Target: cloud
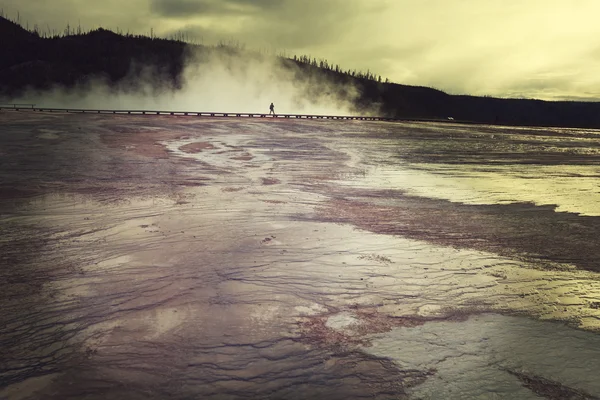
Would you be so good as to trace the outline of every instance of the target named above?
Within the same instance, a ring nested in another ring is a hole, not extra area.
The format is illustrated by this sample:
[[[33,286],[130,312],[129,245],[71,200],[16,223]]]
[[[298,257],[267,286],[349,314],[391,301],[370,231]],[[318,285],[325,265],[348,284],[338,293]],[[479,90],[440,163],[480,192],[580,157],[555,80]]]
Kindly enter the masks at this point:
[[[175,18],[181,21],[183,26],[173,27],[168,33],[181,28],[191,34],[199,34],[212,37],[221,35],[222,39],[231,38],[255,47],[266,47],[293,50],[314,47],[327,43],[336,43],[350,29],[356,15],[360,14],[360,2],[356,0],[331,0],[327,1],[315,0],[305,0],[301,2],[294,0],[263,0],[259,1],[241,0],[151,0],[151,11],[160,18]]]
[[[255,1],[243,0],[150,0],[150,10],[160,16],[170,18],[174,17],[188,19],[198,16],[215,16],[238,15],[254,15],[279,6],[280,2],[273,0],[259,0]]]
[[[42,31],[51,31],[62,32],[69,23],[71,27],[81,24],[84,29],[94,29],[98,27],[103,27],[114,30],[118,28],[124,31],[129,31],[139,33],[149,33],[151,28],[157,28],[160,22],[153,19],[146,4],[146,0],[133,0],[129,1],[115,0],[90,1],[80,0],[54,0],[50,1],[40,0],[3,0],[0,6],[8,17],[16,18],[18,13],[23,24],[28,23],[30,28],[36,23]]]
[[[188,19],[200,16],[219,16],[234,15],[255,16],[261,13],[280,8],[281,2],[274,0],[259,0],[255,1],[245,0],[150,0],[150,10],[155,13],[163,17]]]

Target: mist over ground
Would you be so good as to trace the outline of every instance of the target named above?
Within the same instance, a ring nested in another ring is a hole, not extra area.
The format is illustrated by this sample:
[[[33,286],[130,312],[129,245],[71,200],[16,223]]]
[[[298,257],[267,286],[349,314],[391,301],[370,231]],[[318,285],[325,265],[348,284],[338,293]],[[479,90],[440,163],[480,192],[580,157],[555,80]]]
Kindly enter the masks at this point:
[[[33,103],[40,107],[105,109],[137,109],[175,111],[240,112],[268,113],[270,103],[274,102],[276,114],[289,114],[351,115],[357,112],[355,102],[359,95],[357,88],[350,83],[331,82],[326,75],[301,70],[295,63],[283,58],[221,46],[214,48],[189,46],[186,50],[180,80],[174,84],[165,68],[153,65],[142,65],[133,61],[126,77],[115,84],[100,75],[93,76],[72,88],[56,85],[50,90],[29,90],[23,95],[9,101],[17,103]],[[361,109],[360,114],[377,114],[377,107],[373,106],[370,110]]]

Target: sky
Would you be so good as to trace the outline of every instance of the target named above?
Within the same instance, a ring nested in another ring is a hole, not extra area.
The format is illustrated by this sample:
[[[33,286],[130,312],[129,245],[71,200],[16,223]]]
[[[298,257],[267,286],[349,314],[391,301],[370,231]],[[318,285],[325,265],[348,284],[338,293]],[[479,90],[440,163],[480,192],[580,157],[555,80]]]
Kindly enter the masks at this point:
[[[249,48],[266,50],[276,53],[306,55],[325,59],[346,69],[369,70],[396,83],[433,87],[452,94],[467,94],[517,98],[536,98],[548,100],[600,100],[600,0],[125,0],[0,0],[0,8],[13,20],[19,14],[21,22],[62,31],[68,24],[93,29],[101,26],[108,29],[167,36],[180,31],[200,43],[237,42]]]

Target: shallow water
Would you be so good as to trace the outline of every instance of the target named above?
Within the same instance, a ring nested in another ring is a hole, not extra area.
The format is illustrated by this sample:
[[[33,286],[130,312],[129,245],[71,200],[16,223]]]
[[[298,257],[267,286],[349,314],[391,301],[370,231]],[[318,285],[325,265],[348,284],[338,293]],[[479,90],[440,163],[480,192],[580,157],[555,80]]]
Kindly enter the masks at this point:
[[[526,388],[514,373],[515,371],[534,376],[541,376],[566,385],[583,389],[588,393],[600,393],[600,384],[593,374],[581,372],[597,371],[600,366],[600,338],[556,324],[514,317],[495,315],[474,316],[459,324],[445,321],[431,322],[412,328],[399,328],[375,338],[371,347],[365,350],[370,353],[378,356],[390,357],[402,368],[435,369],[436,373],[424,383],[411,390],[412,398],[439,398],[452,399],[475,398],[489,398],[491,393],[503,398],[535,399],[539,397]]]
[[[599,156],[596,131],[360,122],[203,119],[176,117],[141,117],[3,113],[0,218],[3,292],[0,319],[0,399],[125,398],[466,398],[592,398],[600,393],[595,381],[600,313],[598,190]]]
[[[570,212],[590,216],[600,216],[600,192],[598,186],[600,175],[600,168],[593,166],[528,166],[516,168],[511,166],[477,168],[434,164],[419,164],[417,169],[413,166],[406,166],[401,169],[394,167],[372,167],[367,170],[364,176],[345,183],[353,187],[384,189],[400,189],[409,194],[467,204],[506,204],[522,202],[530,202],[537,205],[547,205],[556,206],[556,212]]]

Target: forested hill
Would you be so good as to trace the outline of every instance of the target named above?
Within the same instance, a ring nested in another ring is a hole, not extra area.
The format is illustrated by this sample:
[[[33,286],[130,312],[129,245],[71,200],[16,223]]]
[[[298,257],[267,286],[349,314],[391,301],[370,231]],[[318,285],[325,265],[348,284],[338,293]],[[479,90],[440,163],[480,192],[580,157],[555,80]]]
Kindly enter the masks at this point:
[[[57,85],[68,87],[100,77],[110,84],[121,83],[124,77],[142,71],[142,66],[153,66],[162,73],[164,84],[176,89],[181,87],[183,67],[188,46],[195,46],[199,51],[214,52],[246,52],[240,48],[228,46],[213,46],[191,45],[178,38],[168,39],[116,33],[103,29],[86,32],[69,29],[60,34],[41,34],[36,28],[29,30],[10,20],[0,16],[0,100],[16,97],[27,88],[47,89]],[[279,59],[285,67],[296,67],[296,79],[312,79],[316,76],[342,86],[347,83],[352,83],[359,89],[358,110],[377,105],[384,116],[403,118],[426,118],[445,119],[450,116],[457,120],[487,123],[518,125],[560,126],[600,128],[600,102],[552,102],[533,100],[451,95],[431,88],[404,85],[387,82],[368,72],[345,71],[336,66],[301,57]]]

